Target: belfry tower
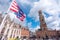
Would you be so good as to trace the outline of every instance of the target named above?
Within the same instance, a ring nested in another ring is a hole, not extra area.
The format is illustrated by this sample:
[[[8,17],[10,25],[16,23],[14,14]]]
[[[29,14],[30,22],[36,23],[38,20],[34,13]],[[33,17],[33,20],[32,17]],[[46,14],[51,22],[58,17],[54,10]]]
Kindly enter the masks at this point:
[[[44,17],[41,10],[40,9],[39,13],[40,25],[41,30],[47,30],[47,25],[46,25]]]

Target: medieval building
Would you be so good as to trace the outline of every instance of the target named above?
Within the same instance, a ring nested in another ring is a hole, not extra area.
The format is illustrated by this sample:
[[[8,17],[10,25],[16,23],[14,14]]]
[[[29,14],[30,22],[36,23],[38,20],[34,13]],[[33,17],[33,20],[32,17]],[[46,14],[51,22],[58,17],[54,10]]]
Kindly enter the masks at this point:
[[[37,30],[36,33],[37,38],[56,38],[60,37],[60,30],[50,30],[48,29],[43,15],[41,10],[40,9],[39,13],[40,25],[40,29]]]
[[[30,32],[28,28],[24,27],[19,24],[15,23],[14,20],[12,22],[10,18],[9,15],[6,17],[5,21],[3,22],[2,26],[3,27],[0,33],[0,38],[3,40],[3,39],[16,38],[18,36],[19,38],[29,38],[30,35]],[[2,22],[4,18],[2,20],[0,19],[1,22],[2,23]],[[2,15],[1,15],[2,16]],[[0,18],[1,18],[1,17]],[[1,24],[0,25],[1,25]]]

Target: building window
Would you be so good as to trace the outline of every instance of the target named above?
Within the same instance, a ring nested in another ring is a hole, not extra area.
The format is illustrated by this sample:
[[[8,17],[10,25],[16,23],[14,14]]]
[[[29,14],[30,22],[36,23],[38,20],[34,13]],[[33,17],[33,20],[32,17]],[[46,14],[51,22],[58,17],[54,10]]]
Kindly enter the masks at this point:
[[[42,20],[43,22],[43,19]]]
[[[40,39],[40,36],[39,37]]]
[[[23,39],[24,37],[24,39],[28,37],[24,36]]]

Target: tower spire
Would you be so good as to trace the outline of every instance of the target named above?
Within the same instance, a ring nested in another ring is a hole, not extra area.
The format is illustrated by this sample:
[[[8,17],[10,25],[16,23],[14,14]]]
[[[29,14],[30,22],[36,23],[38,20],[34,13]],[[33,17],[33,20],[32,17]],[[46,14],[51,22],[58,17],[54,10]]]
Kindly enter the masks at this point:
[[[44,17],[42,13],[42,10],[39,10],[39,13],[40,25],[41,30],[47,30],[47,25],[46,25]]]

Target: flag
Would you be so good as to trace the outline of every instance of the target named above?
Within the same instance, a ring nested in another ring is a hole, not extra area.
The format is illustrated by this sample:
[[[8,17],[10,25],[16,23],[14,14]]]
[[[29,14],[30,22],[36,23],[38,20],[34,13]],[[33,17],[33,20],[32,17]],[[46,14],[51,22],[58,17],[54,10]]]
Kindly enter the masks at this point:
[[[24,13],[18,5],[15,0],[14,0],[11,5],[10,10],[13,10],[11,11],[15,12],[16,17],[22,21],[23,21],[25,17],[26,17]]]

